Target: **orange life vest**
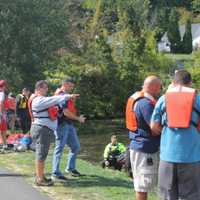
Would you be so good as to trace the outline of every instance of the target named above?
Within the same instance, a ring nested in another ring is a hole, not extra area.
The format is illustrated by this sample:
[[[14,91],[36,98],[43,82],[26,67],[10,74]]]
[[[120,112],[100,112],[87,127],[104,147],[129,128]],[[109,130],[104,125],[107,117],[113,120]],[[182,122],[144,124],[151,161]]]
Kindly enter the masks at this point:
[[[135,102],[142,98],[146,98],[150,99],[152,104],[155,106],[156,100],[155,100],[151,98],[150,98],[148,94],[143,92],[144,91],[142,91],[134,93],[132,96],[130,96],[127,102],[126,109],[126,128],[131,131],[133,131],[133,132],[137,130],[138,126],[137,125],[137,120],[136,115],[133,108],[134,108],[134,104],[137,103]]]
[[[166,108],[167,118],[167,126],[171,128],[187,128],[190,126],[191,122],[191,115],[193,110],[193,106],[196,95],[196,90],[192,88],[180,86],[178,86],[167,90],[166,94],[165,95]],[[198,121],[197,126],[197,127],[200,126],[200,124]]]
[[[67,109],[71,112],[75,114],[77,114],[77,110],[74,104],[75,103],[75,99],[71,99],[67,100]],[[60,88],[58,88],[55,93],[55,95],[59,95],[63,93],[66,93]]]
[[[13,110],[14,112],[15,108],[15,98],[11,97],[10,96],[7,100],[8,105],[8,109]]]
[[[56,106],[52,106],[48,108],[43,110],[37,111],[37,113],[43,112],[46,111],[48,112],[48,117],[36,117],[39,118],[48,118],[52,120],[53,121],[57,119],[58,113],[58,107]],[[33,99],[37,97],[39,95],[33,94],[32,94],[28,101],[28,105],[30,117],[31,117],[32,121],[34,121],[34,117],[35,118],[33,114],[32,105],[32,103]]]
[[[3,104],[4,104],[4,109],[6,112],[9,108],[9,104],[8,97],[5,97]]]

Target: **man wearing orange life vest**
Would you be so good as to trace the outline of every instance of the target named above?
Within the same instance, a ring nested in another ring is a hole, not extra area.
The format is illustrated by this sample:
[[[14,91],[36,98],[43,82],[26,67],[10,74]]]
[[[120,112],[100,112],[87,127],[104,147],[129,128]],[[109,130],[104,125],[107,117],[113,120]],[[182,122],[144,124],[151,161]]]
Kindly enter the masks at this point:
[[[57,126],[57,118],[56,116],[53,108],[57,105],[59,105],[63,103],[67,100],[71,98],[73,98],[79,96],[75,94],[69,95],[70,94],[54,96],[50,97],[46,97],[48,89],[48,85],[46,81],[42,80],[36,83],[35,88],[35,95],[32,96],[29,101],[29,109],[32,119],[31,132],[33,139],[33,143],[37,144],[36,145],[36,161],[35,163],[36,177],[35,181],[36,185],[41,186],[48,186],[53,185],[53,183],[51,179],[47,179],[44,175],[44,166],[46,158],[48,154],[50,144],[51,136],[56,130]]]
[[[185,70],[178,70],[175,74],[172,87],[167,90],[166,94],[159,98],[154,110],[151,121],[151,127],[152,131],[156,136],[161,134],[160,155],[159,174],[158,178],[159,186],[159,191],[161,200],[169,200],[182,199],[193,200],[200,199],[200,132],[199,128],[200,110],[200,96],[195,89],[191,88],[191,84],[192,82],[190,73]]]
[[[0,136],[2,140],[3,144],[3,149],[7,149],[6,134],[7,127],[6,116],[6,111],[5,107],[6,97],[5,93],[7,86],[7,84],[5,80],[0,80]]]
[[[8,107],[7,110],[7,120],[8,120],[7,124],[9,129],[13,132],[14,131],[15,121],[15,98],[13,94],[11,93],[9,93],[7,100]]]
[[[60,115],[58,119],[58,127],[56,133],[55,131],[56,137],[56,144],[53,157],[52,175],[52,179],[55,180],[62,181],[66,181],[66,178],[60,170],[60,162],[61,158],[65,145],[67,145],[70,149],[68,157],[68,161],[66,166],[65,168],[65,172],[69,173],[73,176],[80,176],[80,174],[76,168],[76,156],[80,149],[80,145],[78,137],[77,132],[74,126],[74,121],[79,121],[77,122],[84,123],[85,121],[85,117],[81,115],[79,116],[76,109],[74,105],[74,100],[70,100],[66,102],[66,103],[63,107],[60,112]],[[72,78],[68,78],[62,82],[62,84],[61,88],[58,88],[55,94],[57,95],[59,94],[63,95],[67,93],[71,92],[74,87],[74,81]]]
[[[130,155],[131,165],[133,176],[134,188],[136,192],[136,200],[147,200],[147,193],[152,190],[156,187],[156,181],[158,165],[158,153],[160,137],[153,137],[151,134],[150,125],[150,121],[153,111],[156,100],[161,88],[161,82],[159,78],[155,76],[148,76],[144,81],[143,87],[142,91],[135,93],[128,99],[126,109],[126,126],[129,131],[130,145]]]

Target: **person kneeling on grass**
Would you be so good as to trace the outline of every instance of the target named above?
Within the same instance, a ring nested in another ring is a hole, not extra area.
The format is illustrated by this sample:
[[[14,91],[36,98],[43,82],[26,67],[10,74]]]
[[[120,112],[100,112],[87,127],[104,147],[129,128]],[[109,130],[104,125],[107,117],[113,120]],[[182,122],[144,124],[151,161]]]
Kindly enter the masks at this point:
[[[36,150],[36,160],[35,165],[36,175],[35,184],[38,186],[49,186],[53,185],[53,181],[51,179],[47,179],[44,175],[44,166],[46,158],[48,154],[50,144],[51,136],[56,131],[57,125],[57,117],[56,106],[61,104],[65,102],[67,100],[71,98],[74,98],[80,95],[75,94],[66,94],[61,96],[61,95],[58,96],[46,97],[48,89],[48,85],[46,81],[42,80],[36,83],[35,88],[35,94],[33,94],[30,98],[28,103],[30,115],[32,120],[31,131],[30,130],[33,140],[33,142],[37,145],[35,146]]]
[[[118,143],[116,135],[112,135],[111,138],[111,143],[110,143],[105,147],[104,154],[104,160],[102,164],[102,166],[103,168],[108,167],[114,167],[114,169],[116,169],[121,170],[123,163],[122,161],[125,160],[125,154],[126,150],[125,146],[121,143]]]

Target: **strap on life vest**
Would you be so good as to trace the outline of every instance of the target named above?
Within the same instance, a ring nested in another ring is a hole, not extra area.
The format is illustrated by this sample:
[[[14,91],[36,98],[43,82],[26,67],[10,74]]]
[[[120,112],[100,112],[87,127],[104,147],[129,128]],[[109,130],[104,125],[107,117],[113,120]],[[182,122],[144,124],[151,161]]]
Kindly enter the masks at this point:
[[[37,97],[37,95],[36,94],[32,94],[29,99],[28,102],[29,116],[30,114],[31,121],[35,121],[34,120],[32,109],[32,103],[33,99]]]
[[[191,115],[193,110],[196,112],[193,106],[196,94],[196,90],[191,88],[181,86],[177,86],[177,87],[170,89],[166,92],[165,97],[166,104],[167,122],[167,126],[170,128],[187,128],[191,125],[189,124],[194,124],[191,120]]]
[[[151,97],[146,93],[145,93],[142,91],[134,93],[131,97],[130,96],[127,102],[126,109],[126,128],[131,131],[133,132],[137,130],[138,126],[137,125],[137,120],[136,115],[133,108],[135,103],[137,103],[135,102],[142,98],[146,98],[150,99],[152,104],[155,106],[156,100]]]
[[[197,122],[195,122],[192,120],[191,119],[191,124],[192,124],[196,127],[199,132],[200,132],[200,109],[199,111],[197,108],[193,107],[193,111],[196,112],[196,113],[199,117],[199,118]]]
[[[58,113],[58,107],[56,106],[52,106],[46,109],[40,110],[38,111],[32,110],[32,103],[33,99],[37,97],[39,95],[33,94],[32,94],[28,101],[28,103],[29,113],[32,121],[34,121],[34,118],[48,118],[52,120],[53,121],[57,119]],[[35,116],[34,117],[33,112],[38,113],[45,112],[43,111],[47,111],[48,112],[48,116]]]

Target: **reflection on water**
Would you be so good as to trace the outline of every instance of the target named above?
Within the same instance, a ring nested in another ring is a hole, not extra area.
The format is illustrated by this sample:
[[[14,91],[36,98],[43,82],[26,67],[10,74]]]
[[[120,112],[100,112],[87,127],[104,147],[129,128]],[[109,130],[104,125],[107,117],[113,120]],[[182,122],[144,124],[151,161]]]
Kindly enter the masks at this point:
[[[123,120],[96,120],[94,121],[89,121],[85,124],[79,127],[78,130],[81,146],[81,150],[79,156],[79,158],[87,160],[91,162],[96,163],[100,162],[103,158],[103,152],[106,145],[110,142],[110,138],[112,134],[116,134],[118,138],[118,141],[124,143],[126,146],[129,143],[127,131],[125,128]]]

